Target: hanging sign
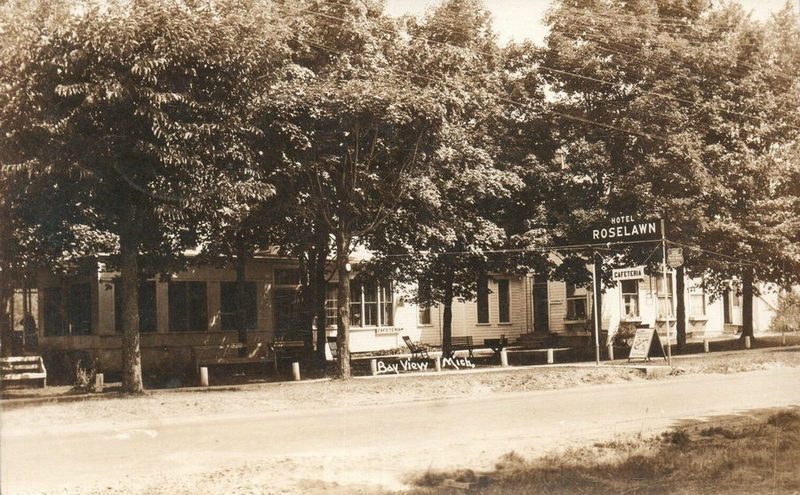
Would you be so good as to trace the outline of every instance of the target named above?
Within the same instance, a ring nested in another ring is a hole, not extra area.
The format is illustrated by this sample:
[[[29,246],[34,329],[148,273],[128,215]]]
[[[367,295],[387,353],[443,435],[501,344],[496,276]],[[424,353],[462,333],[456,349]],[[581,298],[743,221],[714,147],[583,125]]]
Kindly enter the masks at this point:
[[[650,360],[651,356],[662,357],[666,360],[662,344],[655,328],[640,328],[637,329],[632,342],[628,360],[637,359]]]
[[[657,240],[661,238],[661,223],[660,219],[639,220],[634,215],[624,215],[610,218],[606,224],[593,227],[584,236],[585,240],[591,243],[604,243],[618,241],[653,240]]]
[[[679,247],[675,248],[669,248],[667,251],[667,264],[673,268],[677,268],[684,264],[684,260],[683,253],[683,249]]]
[[[639,266],[637,267],[632,267],[612,270],[612,280],[618,281],[623,280],[636,280],[645,278],[644,266]]]

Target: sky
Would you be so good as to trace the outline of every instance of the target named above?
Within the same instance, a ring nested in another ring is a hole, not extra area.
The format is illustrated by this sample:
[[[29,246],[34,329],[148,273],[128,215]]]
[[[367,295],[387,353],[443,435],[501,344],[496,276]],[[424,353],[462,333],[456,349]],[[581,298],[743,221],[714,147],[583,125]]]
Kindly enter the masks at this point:
[[[546,29],[541,23],[545,12],[550,4],[550,0],[483,0],[494,16],[494,26],[499,35],[502,42],[513,40],[520,41],[526,38],[541,43],[546,35]],[[423,14],[429,6],[437,4],[441,0],[386,0],[387,11],[392,15],[411,14]],[[736,0],[757,19],[765,19],[773,12],[780,10],[785,5],[787,0]],[[800,5],[800,0],[793,0],[796,5]]]

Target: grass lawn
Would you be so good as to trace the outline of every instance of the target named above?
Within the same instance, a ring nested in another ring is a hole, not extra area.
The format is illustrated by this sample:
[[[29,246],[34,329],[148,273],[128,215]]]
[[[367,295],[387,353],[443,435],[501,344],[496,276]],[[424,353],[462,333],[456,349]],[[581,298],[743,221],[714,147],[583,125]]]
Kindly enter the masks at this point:
[[[500,459],[494,471],[487,473],[476,473],[467,470],[447,473],[427,472],[412,481],[417,487],[405,493],[409,495],[428,495],[451,494],[457,490],[447,485],[471,484],[473,493],[489,495],[514,494],[575,494],[580,493],[603,494],[800,494],[800,407],[777,411],[766,411],[750,416],[736,416],[716,418],[708,422],[695,422],[681,426],[656,438],[605,443],[552,455],[529,462],[512,452]]]

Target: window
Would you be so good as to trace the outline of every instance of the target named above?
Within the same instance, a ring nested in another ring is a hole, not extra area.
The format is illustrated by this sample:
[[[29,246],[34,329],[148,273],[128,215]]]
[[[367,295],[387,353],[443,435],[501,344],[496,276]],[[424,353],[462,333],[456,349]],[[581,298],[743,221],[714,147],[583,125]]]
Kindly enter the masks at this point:
[[[423,304],[423,302],[430,301],[431,295],[430,284],[426,281],[420,280],[418,283],[418,300],[421,301],[418,305],[418,325],[431,325],[431,306],[428,304]]]
[[[350,322],[352,326],[364,326],[363,314],[362,287],[360,283],[355,283],[351,281],[350,290]]]
[[[639,309],[639,293],[638,280],[621,280],[621,289],[623,308],[623,318],[637,318],[640,316]]]
[[[220,306],[221,328],[223,331],[230,330],[238,330],[237,315],[237,306],[238,282],[222,282],[220,285]],[[257,307],[256,282],[244,282],[244,289],[243,300],[239,301],[242,304],[244,313],[244,328],[247,330],[252,330],[257,328]]]
[[[46,288],[42,290],[44,315],[44,326],[43,331],[45,336],[52,336],[63,335],[62,300],[60,288]]]
[[[374,283],[367,283],[351,282],[351,294],[350,311],[351,325],[356,327],[379,326],[393,326],[393,293],[390,284],[378,285]]]
[[[380,317],[380,324],[384,326],[393,326],[393,295],[390,285],[380,287],[380,306],[381,310]]]
[[[44,301],[44,336],[73,335],[87,335],[91,333],[92,327],[92,314],[91,285],[86,282],[69,286],[65,295],[60,287],[43,289],[42,294]]]
[[[737,292],[732,292],[731,294],[731,298],[733,307],[740,307],[741,305],[741,296],[742,295]]]
[[[477,323],[481,324],[485,324],[489,323],[489,305],[488,298],[489,294],[488,283],[488,278],[485,274],[478,277],[477,292]]]
[[[170,331],[175,332],[208,331],[207,303],[206,282],[168,282],[168,296]]]
[[[698,293],[690,293],[689,300],[689,312],[690,316],[705,316],[706,312],[705,294],[702,292]]]
[[[301,316],[301,306],[298,289],[293,288],[274,288],[274,311],[276,330],[277,335],[295,334],[302,333],[303,329],[303,322]]]
[[[427,305],[419,305],[418,308],[418,325],[432,325],[431,312],[431,306]]]
[[[139,284],[138,302],[139,322],[139,328],[140,332],[156,332],[157,326],[156,291],[156,283],[153,281],[144,281]],[[122,314],[122,285],[120,281],[114,281],[115,316],[114,320],[116,333],[122,333],[123,329],[122,324],[123,319]]]
[[[673,307],[673,287],[671,275],[667,275],[666,282],[666,289],[664,282],[664,276],[656,276],[656,287],[658,299],[658,313],[659,317],[664,317],[674,314]]]
[[[504,323],[510,322],[510,302],[509,279],[501,279],[497,281],[498,293],[498,302],[499,322]]]
[[[91,294],[91,287],[89,283],[71,285],[68,300],[69,334],[78,335],[87,335],[91,333],[91,319],[92,315]]]
[[[587,298],[585,290],[580,290],[576,288],[575,284],[571,283],[566,283],[567,307],[567,320],[587,320]]]
[[[337,324],[338,314],[337,296],[338,286],[329,284],[327,288],[325,305],[326,311],[326,327],[336,327]]]
[[[363,326],[378,326],[378,314],[379,310],[378,293],[378,287],[374,284],[365,284],[363,287]]]

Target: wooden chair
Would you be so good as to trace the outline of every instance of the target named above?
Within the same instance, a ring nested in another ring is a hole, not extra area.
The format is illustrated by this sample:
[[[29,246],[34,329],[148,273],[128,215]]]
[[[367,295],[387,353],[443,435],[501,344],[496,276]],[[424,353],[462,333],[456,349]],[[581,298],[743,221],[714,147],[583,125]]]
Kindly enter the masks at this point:
[[[409,336],[403,336],[403,340],[411,352],[413,358],[417,357],[425,359],[430,359],[427,350],[422,346],[417,345],[412,342]]]

